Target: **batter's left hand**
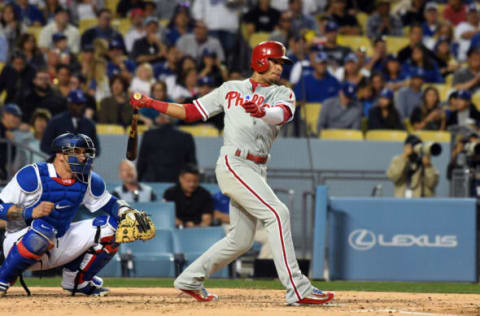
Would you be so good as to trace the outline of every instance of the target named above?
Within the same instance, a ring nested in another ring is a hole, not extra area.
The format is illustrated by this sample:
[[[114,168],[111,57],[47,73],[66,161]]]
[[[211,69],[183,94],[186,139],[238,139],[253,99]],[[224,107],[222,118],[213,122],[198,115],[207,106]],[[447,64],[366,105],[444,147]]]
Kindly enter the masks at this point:
[[[250,101],[246,101],[248,102],[245,102],[241,105],[245,110],[248,113],[253,117],[261,118],[261,117],[265,116],[265,112],[264,108],[257,105],[257,104]]]

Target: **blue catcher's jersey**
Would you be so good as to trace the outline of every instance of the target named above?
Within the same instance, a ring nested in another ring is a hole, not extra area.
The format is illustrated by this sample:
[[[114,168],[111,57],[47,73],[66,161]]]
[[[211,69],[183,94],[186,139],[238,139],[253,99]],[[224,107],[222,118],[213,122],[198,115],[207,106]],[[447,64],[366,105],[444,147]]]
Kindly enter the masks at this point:
[[[12,203],[24,208],[35,207],[43,201],[54,202],[54,208],[49,216],[41,218],[41,221],[47,223],[57,230],[57,237],[63,236],[68,229],[80,205],[85,205],[90,211],[94,212],[106,205],[109,201],[111,196],[105,188],[105,184],[100,176],[92,171],[88,183],[83,183],[73,179],[63,180],[58,177],[53,164],[43,162],[26,166],[20,170],[2,191],[0,194],[0,199],[6,203]],[[12,231],[16,231],[30,224],[23,220],[14,222],[10,221],[7,222],[7,230]]]

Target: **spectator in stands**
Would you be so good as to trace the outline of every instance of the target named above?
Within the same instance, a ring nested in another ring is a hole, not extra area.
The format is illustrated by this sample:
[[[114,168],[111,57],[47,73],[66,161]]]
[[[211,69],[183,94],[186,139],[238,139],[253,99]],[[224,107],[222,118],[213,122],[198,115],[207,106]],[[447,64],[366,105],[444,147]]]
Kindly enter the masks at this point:
[[[373,99],[376,100],[380,95],[383,90],[386,86],[385,80],[383,74],[379,72],[375,72],[371,75],[370,80],[370,82],[372,86]]]
[[[1,33],[0,34],[0,63],[4,64],[5,63],[7,62],[9,53],[9,48],[7,40],[5,36]]]
[[[467,90],[458,90],[456,96],[456,101],[453,103],[454,107],[449,115],[446,123],[448,127],[453,125],[457,125],[469,127],[475,129],[480,125],[480,112],[476,108],[471,102],[471,92]]]
[[[389,89],[384,89],[380,95],[378,100],[375,106],[370,109],[368,117],[368,130],[379,129],[399,130],[403,130],[404,128],[399,114],[393,103],[394,103],[394,92]]]
[[[270,34],[269,40],[277,41],[282,43],[287,47],[289,43],[288,39],[293,38],[293,15],[291,11],[282,12],[280,17],[279,22],[276,26],[274,31]],[[297,38],[302,36],[297,35]]]
[[[78,73],[85,77],[85,78],[89,76],[94,70],[92,67],[93,64],[95,59],[94,48],[93,46],[85,46],[87,47],[82,47],[82,51],[79,57],[79,64],[80,64],[79,68]]]
[[[19,14],[16,11],[13,3],[9,3],[4,6],[0,12],[0,34],[4,35],[10,48],[11,49],[15,47],[19,38],[21,34],[27,31],[26,25],[22,24],[19,18]]]
[[[87,77],[87,82],[88,88],[86,92],[95,98],[97,104],[101,102],[104,98],[111,95],[109,80],[107,73],[108,68],[106,59],[101,58],[95,58],[94,63],[92,66],[94,71],[90,73]],[[90,115],[86,117],[92,118]]]
[[[157,80],[165,81],[167,88],[167,94],[170,96],[176,84],[177,76],[177,70],[179,67],[179,62],[182,55],[175,46],[170,46],[167,50],[167,54],[165,62],[158,63],[154,66],[153,70],[154,74],[154,78]]]
[[[477,7],[475,3],[468,6],[467,12],[467,16],[466,21],[460,22],[455,28],[455,41],[458,43],[459,47],[457,58],[461,63],[467,59],[467,52],[470,46],[473,37],[480,29],[480,19]]]
[[[0,94],[4,91],[6,91],[5,103],[20,103],[23,97],[31,91],[32,87],[32,83],[36,73],[35,67],[27,63],[25,54],[20,51],[15,51],[10,59],[10,63],[6,64],[0,74]]]
[[[198,92],[198,74],[196,68],[190,68],[183,72],[178,81],[178,83],[173,90],[171,97],[179,103],[184,103],[185,99],[193,98],[197,96]]]
[[[157,7],[157,5],[155,2],[151,1],[147,1],[143,2],[145,3],[144,7],[145,15],[146,18],[151,17],[157,17],[156,11]]]
[[[359,84],[358,89],[358,97],[359,101],[362,105],[362,116],[364,117],[368,117],[368,115],[370,108],[374,105],[375,101],[374,97],[372,84],[367,80],[363,79]]]
[[[155,81],[153,77],[153,69],[149,63],[143,63],[138,66],[136,71],[136,75],[131,82],[129,89],[130,93],[138,92],[150,96],[151,86]]]
[[[23,33],[20,37],[18,45],[18,50],[21,51],[25,54],[27,63],[33,66],[37,69],[45,68],[46,63],[45,59],[42,53],[37,46],[35,38],[32,34],[28,33]]]
[[[367,28],[366,33],[369,38],[373,39],[378,38],[385,35],[396,36],[403,36],[402,21],[397,17],[390,14],[390,2],[386,0],[378,0],[376,6],[376,12],[369,17],[367,21]]]
[[[386,84],[388,88],[395,91],[404,86],[405,86],[407,77],[405,73],[402,70],[402,68],[398,58],[396,55],[390,54],[392,55],[388,55],[383,69],[383,73]]]
[[[176,212],[176,226],[180,228],[203,227],[209,227],[212,221],[213,209],[213,200],[211,194],[205,189],[199,185],[200,174],[197,167],[189,164],[183,167],[178,178],[178,182],[175,186],[171,187],[164,192],[164,200],[176,203],[175,204]]]
[[[348,55],[346,57],[344,61],[344,66],[337,69],[335,76],[340,82],[347,81],[358,85],[361,80],[365,77],[369,78],[370,73],[367,69],[361,68],[359,64],[359,60],[356,54],[352,52]]]
[[[420,45],[416,45],[412,50],[412,54],[410,58],[404,63],[402,68],[404,73],[407,77],[409,76],[418,69],[422,69],[423,73],[424,81],[428,83],[443,83],[444,79],[441,75],[439,68],[436,62],[425,55],[424,51]]]
[[[155,121],[157,127],[149,130],[144,133],[141,141],[137,164],[139,180],[146,182],[173,182],[177,181],[180,171],[187,163],[196,164],[195,144],[192,135],[178,130],[174,127],[170,118],[159,113]]]
[[[144,10],[145,6],[145,1],[141,0],[120,0],[117,5],[116,10],[116,12],[119,17],[126,18],[128,13],[131,12],[136,9],[140,9]]]
[[[112,14],[109,9],[103,8],[97,13],[98,19],[98,26],[96,26],[86,30],[81,37],[81,47],[84,48],[93,45],[95,39],[105,39],[108,43],[114,40],[116,40],[120,42],[124,51],[126,51],[123,36],[118,32],[111,26]]]
[[[339,26],[338,33],[344,35],[358,35],[362,33],[360,26],[355,16],[350,14],[347,9],[347,0],[332,0],[330,3],[329,10],[328,8],[327,13],[333,22],[334,21]]]
[[[15,2],[15,9],[18,13],[19,17],[19,21],[28,26],[41,26],[45,24],[45,19],[42,14],[42,13],[36,6],[29,3],[29,0],[18,0]]]
[[[327,99],[322,105],[318,126],[318,130],[327,129],[360,129],[362,113],[362,106],[357,99],[357,85],[347,82],[343,82],[339,91],[339,96]]]
[[[226,63],[227,59],[225,57],[233,58],[235,54],[235,50],[238,39],[238,34],[240,18],[239,12],[241,11],[244,2],[241,0],[219,1],[201,0],[193,1],[192,10],[192,14],[197,22],[194,30],[199,44],[203,42],[198,34],[199,30],[199,21],[203,21],[203,32],[207,32],[207,25],[208,27],[209,36],[216,38],[221,44],[221,49],[216,47],[213,49],[217,54],[221,61],[230,66],[232,63]],[[179,43],[178,47],[187,54],[191,55],[196,59],[205,47],[201,47],[197,54],[193,54],[188,50],[183,50],[184,47]],[[233,60],[233,65],[239,60]],[[203,37],[207,40],[207,34]]]
[[[80,21],[90,19],[94,19],[97,17],[96,16],[95,12],[99,9],[96,2],[100,2],[101,1],[85,0],[80,0],[76,5],[76,16],[78,21]]]
[[[395,190],[394,196],[400,198],[435,197],[435,189],[438,184],[439,178],[439,172],[432,163],[430,155],[422,155],[417,153],[414,149],[416,145],[422,145],[422,140],[414,135],[409,135],[405,141],[403,153],[393,158],[386,172],[388,178],[393,182]]]
[[[319,34],[320,30],[318,25],[315,19],[311,15],[304,14],[303,9],[303,4],[304,6],[303,0],[289,0],[289,6],[288,8],[290,12],[292,12],[293,21],[292,22],[292,33],[296,35],[297,34],[301,34],[305,31],[311,30],[315,31],[315,33]]]
[[[127,160],[122,160],[119,165],[119,177],[122,181],[122,185],[117,187],[113,190],[112,195],[116,197],[129,203],[140,202],[149,202],[156,201],[157,197],[152,188],[146,184],[138,182],[137,171],[135,165],[131,161]]]
[[[126,34],[124,38],[127,51],[130,54],[133,48],[134,42],[139,39],[143,38],[146,34],[144,25],[145,19],[145,14],[143,10],[139,8],[131,10],[130,14],[131,28]]]
[[[10,103],[2,107],[0,122],[0,139],[6,139],[14,142],[15,136],[14,131],[20,127],[21,121],[22,113],[19,107],[16,104]],[[10,167],[9,163],[12,163],[15,157],[16,151],[15,146],[10,146],[6,143],[0,143],[0,180],[7,180],[8,175],[7,171]],[[8,153],[10,153],[10,158],[8,158]]]
[[[45,26],[40,33],[38,45],[45,53],[49,48],[53,48],[52,38],[54,34],[59,33],[64,34],[67,38],[68,48],[72,53],[77,54],[80,52],[80,33],[77,27],[71,24],[70,23],[69,13],[65,8],[60,7],[56,9],[54,19]]]
[[[230,226],[229,207],[231,202],[229,197],[225,195],[220,191],[212,195],[214,204],[213,219],[213,225],[221,225],[224,227],[226,235],[230,231],[231,227]],[[256,233],[253,240],[262,244],[260,251],[256,259],[273,259],[272,252],[270,242],[269,242],[267,233],[265,230],[261,221],[257,221]]]
[[[35,151],[41,153],[40,147],[40,143],[42,139],[48,123],[51,117],[49,110],[38,108],[32,115],[30,123],[32,131],[25,137],[20,141],[22,145],[26,146],[30,149]],[[18,148],[18,152],[15,159],[15,171],[30,163],[45,161],[45,159],[43,155],[34,154],[30,156],[30,152],[22,148]]]
[[[159,35],[159,22],[157,18],[153,17],[146,18],[144,23],[145,27],[145,36],[139,39],[134,42],[130,57],[132,60],[139,64],[142,63],[149,63],[153,64],[159,62],[164,57],[166,52],[166,46],[162,43],[162,39]]]
[[[453,80],[452,84],[455,89],[462,90],[468,90],[474,94],[480,87],[480,47],[476,47],[469,50],[467,54],[468,57],[467,62],[467,66],[459,69],[454,73]]]
[[[96,128],[94,122],[89,119],[84,117],[85,107],[87,101],[84,92],[80,90],[72,90],[68,96],[67,101],[67,105],[68,111],[58,114],[51,119],[48,124],[44,135],[42,139],[40,149],[47,154],[52,154],[51,148],[51,144],[54,138],[66,132],[81,133],[90,137],[95,145],[96,151],[96,155],[100,156],[100,144],[97,137]]]
[[[464,181],[464,177],[465,168],[469,168],[473,164],[474,166],[478,164],[478,154],[474,153],[473,157],[465,157],[466,153],[465,145],[468,143],[480,143],[480,138],[478,134],[474,132],[462,135],[458,135],[458,140],[456,140],[455,145],[451,152],[449,164],[448,163],[446,176],[449,181],[453,180],[452,179],[453,173],[455,169],[460,169],[462,172],[462,178]],[[477,189],[477,185],[471,185],[471,190],[470,195],[478,197]],[[474,179],[475,183],[479,179]]]
[[[60,64],[57,66],[56,73],[56,80],[54,80],[55,86],[55,88],[61,96],[66,97],[67,97],[71,90],[70,87],[71,70],[69,66],[65,64]]]
[[[410,27],[409,40],[409,44],[398,52],[398,58],[401,64],[404,64],[407,60],[411,58],[413,51],[414,47],[421,47],[425,56],[435,62],[437,58],[433,52],[426,47],[423,43],[423,27],[419,24],[415,24]]]
[[[107,55],[107,74],[110,81],[116,74],[120,76],[129,82],[133,79],[136,67],[136,64],[125,56],[123,51],[121,47],[121,43],[115,40],[109,43],[109,49]]]
[[[325,38],[326,40],[323,46],[323,50],[328,54],[329,58],[329,62],[331,66],[335,69],[343,65],[343,63],[347,55],[351,53],[351,48],[337,44],[338,26],[335,22],[328,22],[325,27]]]
[[[251,34],[257,32],[272,32],[277,24],[279,23],[280,15],[280,11],[275,9],[270,6],[270,0],[259,0],[257,5],[252,8],[247,12],[243,15],[243,21],[246,25],[247,30],[247,34]]]
[[[165,81],[156,81],[151,88],[151,95],[153,99],[160,100],[167,102],[173,102],[167,95],[167,87]],[[157,117],[160,113],[154,109],[146,108],[141,108],[139,111],[140,117],[139,115],[139,120],[145,124],[148,129],[153,128]]]
[[[70,78],[70,89],[71,91],[79,89],[83,91],[86,99],[85,111],[84,116],[89,119],[93,120],[97,110],[97,102],[94,94],[93,96],[87,91],[89,90],[88,86],[87,79],[81,75],[72,75]]]
[[[462,0],[448,0],[448,3],[445,8],[443,12],[443,15],[444,19],[448,21],[455,26],[456,26],[460,23],[466,21],[467,17],[467,7],[463,2]]]
[[[367,62],[364,67],[369,71],[372,72],[378,72],[382,71],[383,67],[387,60],[387,48],[386,43],[384,37],[379,37],[374,40],[373,53],[372,57]]]
[[[414,130],[445,130],[446,126],[446,116],[444,111],[441,106],[439,94],[438,90],[434,87],[427,87],[423,93],[421,106],[415,107],[411,115],[410,120]]]
[[[56,115],[66,110],[66,99],[62,97],[58,91],[52,88],[50,81],[50,76],[46,70],[41,70],[37,72],[33,81],[33,88],[30,93],[27,94],[20,104],[23,114],[22,122],[31,122],[33,113],[37,109],[46,109],[51,115]]]
[[[327,99],[332,98],[337,96],[340,89],[340,84],[337,79],[328,72],[327,67],[328,55],[324,52],[320,52],[315,55],[312,54],[311,59],[311,64],[314,70],[306,74],[302,74],[301,80],[296,85],[294,90],[297,100],[303,102],[322,102]],[[319,87],[323,87],[320,90]]]
[[[55,19],[55,15],[58,9],[63,7],[62,6],[59,2],[59,0],[47,0],[49,1],[44,1],[44,3],[43,8],[41,8],[43,16],[44,16],[47,21],[47,25],[52,21]],[[66,7],[68,11],[68,6],[66,6]]]
[[[401,18],[402,24],[406,26],[411,25],[415,23],[423,23],[425,20],[424,13],[426,6],[425,4],[426,0],[410,0],[410,5],[405,13],[401,15]]]
[[[208,76],[214,79],[215,86],[220,86],[223,82],[228,80],[228,71],[225,66],[221,64],[220,60],[217,57],[215,52],[207,50],[205,50],[202,55],[201,61],[199,65],[199,77],[203,77]]]
[[[116,74],[110,81],[112,95],[103,99],[100,104],[100,109],[98,113],[98,123],[107,124],[117,124],[125,127],[130,124],[132,116],[132,109],[129,103],[127,94],[128,82],[122,77]]]
[[[189,2],[181,2],[175,6],[173,15],[167,27],[166,39],[167,45],[175,45],[180,37],[186,34],[192,33],[193,29],[194,22],[190,14],[189,6]]]
[[[213,37],[209,36],[208,30],[206,24],[200,21],[196,21],[193,34],[185,34],[179,38],[176,45],[179,50],[186,55],[188,55],[198,60],[199,60],[202,55],[203,51],[207,50],[211,52],[215,52],[220,62],[225,62],[225,56],[223,48],[218,39]]]
[[[408,85],[399,89],[395,96],[395,105],[401,119],[402,120],[410,118],[415,108],[419,106],[422,102],[422,86],[424,82],[424,78],[425,72],[422,68],[416,68],[411,71],[410,75],[410,79]]]
[[[424,16],[426,20],[422,23],[423,33],[423,43],[428,49],[433,50],[435,43],[435,36],[440,27],[440,24],[438,12],[438,4],[434,2],[428,2],[425,6]]]
[[[61,54],[68,54],[69,52],[68,46],[67,43],[67,37],[62,33],[57,33],[53,35],[52,40],[54,49],[55,49]]]
[[[456,60],[452,53],[452,49],[450,43],[448,39],[444,37],[440,37],[435,44],[434,51],[437,57],[437,60],[440,73],[444,79],[458,69],[460,65]]]

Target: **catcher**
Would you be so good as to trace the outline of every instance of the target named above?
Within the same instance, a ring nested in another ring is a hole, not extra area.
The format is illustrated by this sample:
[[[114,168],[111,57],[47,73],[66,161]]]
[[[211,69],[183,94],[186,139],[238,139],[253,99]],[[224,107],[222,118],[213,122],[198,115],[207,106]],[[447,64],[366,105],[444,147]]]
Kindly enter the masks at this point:
[[[106,296],[110,291],[103,287],[103,280],[96,275],[112,258],[118,250],[119,243],[152,239],[155,234],[155,226],[145,213],[133,209],[108,193],[101,177],[92,171],[95,149],[93,142],[88,136],[81,134],[65,133],[55,138],[52,143],[52,149],[55,154],[46,162],[27,165],[16,174],[0,194],[0,219],[7,220],[7,231],[4,243],[5,260],[0,269],[0,296],[6,295],[8,289],[19,277],[28,294],[30,294],[21,277],[25,270],[44,270],[64,266],[63,273],[62,287],[73,295],[78,293],[90,296]],[[71,223],[81,204],[92,212],[102,210],[109,214],[91,219]]]

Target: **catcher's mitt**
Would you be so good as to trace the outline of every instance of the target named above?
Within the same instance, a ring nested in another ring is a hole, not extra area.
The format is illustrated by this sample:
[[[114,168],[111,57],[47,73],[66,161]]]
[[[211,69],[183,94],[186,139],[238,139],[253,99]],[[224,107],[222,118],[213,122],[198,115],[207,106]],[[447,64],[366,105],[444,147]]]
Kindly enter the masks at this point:
[[[144,211],[140,211],[133,209],[129,209],[122,214],[115,236],[115,241],[118,243],[125,243],[132,242],[138,240],[148,240],[152,239],[155,235],[155,226],[152,221]]]

